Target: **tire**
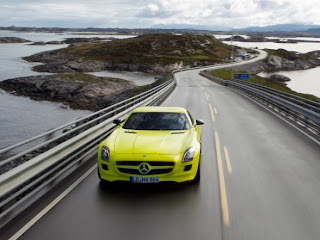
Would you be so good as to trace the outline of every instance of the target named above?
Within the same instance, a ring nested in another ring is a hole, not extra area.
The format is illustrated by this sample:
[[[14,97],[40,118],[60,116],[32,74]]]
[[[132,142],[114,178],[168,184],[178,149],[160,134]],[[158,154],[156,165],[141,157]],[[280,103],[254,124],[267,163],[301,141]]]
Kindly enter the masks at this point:
[[[195,177],[192,181],[192,183],[198,184],[200,181],[200,174],[201,176],[200,169],[200,160],[199,163],[197,173]]]
[[[108,184],[112,183],[106,180],[102,179],[99,171],[99,168],[97,168],[98,172],[98,177],[100,180],[100,184],[104,186],[106,185],[110,185]]]

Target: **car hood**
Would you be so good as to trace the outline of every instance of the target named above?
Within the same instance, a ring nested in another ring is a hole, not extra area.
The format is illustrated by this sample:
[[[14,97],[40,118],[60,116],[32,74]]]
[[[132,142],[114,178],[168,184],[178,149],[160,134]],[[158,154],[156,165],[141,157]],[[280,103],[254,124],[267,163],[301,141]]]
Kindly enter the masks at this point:
[[[121,154],[140,153],[145,154],[149,153],[160,154],[178,154],[181,150],[184,144],[188,138],[190,134],[190,130],[176,131],[162,131],[132,130],[121,129],[117,135],[114,147],[115,152]]]

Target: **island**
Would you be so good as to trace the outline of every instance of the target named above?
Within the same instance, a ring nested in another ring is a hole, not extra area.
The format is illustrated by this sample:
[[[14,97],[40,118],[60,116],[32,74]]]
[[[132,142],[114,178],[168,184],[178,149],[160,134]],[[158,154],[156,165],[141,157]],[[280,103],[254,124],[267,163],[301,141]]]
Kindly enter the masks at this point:
[[[250,33],[248,37],[243,37],[239,35],[236,35],[232,37],[224,38],[219,39],[222,41],[228,41],[247,42],[265,42],[284,43],[293,44],[301,42],[318,43],[319,43],[319,41],[315,39],[316,40],[311,40],[295,39],[295,36],[281,36],[280,34],[279,38],[274,37],[274,35],[279,35],[276,33],[272,33],[273,37],[267,37],[267,34],[265,33],[258,34],[254,34]]]
[[[14,37],[0,37],[0,43],[26,43],[31,41],[22,38]]]
[[[226,62],[231,53],[231,46],[223,43],[210,35],[199,35],[185,34],[181,35],[169,34],[148,34],[132,38],[122,39],[116,39],[109,41],[98,40],[85,42],[79,42],[72,44],[67,48],[40,53],[23,58],[28,61],[44,63],[45,64],[32,68],[36,71],[41,72],[61,73],[84,72],[90,72],[108,70],[114,70],[137,71],[152,73],[167,73],[175,69],[180,69],[190,67],[210,65],[217,63]]]
[[[83,109],[92,111],[96,111],[136,95],[164,82],[163,78],[151,84],[144,86],[137,86],[130,81],[117,78],[99,77],[83,73],[70,73],[68,74],[38,75],[36,76],[22,77],[6,80],[0,83],[0,87],[6,91],[17,95],[28,96],[35,100],[45,100],[64,103],[74,109]]]

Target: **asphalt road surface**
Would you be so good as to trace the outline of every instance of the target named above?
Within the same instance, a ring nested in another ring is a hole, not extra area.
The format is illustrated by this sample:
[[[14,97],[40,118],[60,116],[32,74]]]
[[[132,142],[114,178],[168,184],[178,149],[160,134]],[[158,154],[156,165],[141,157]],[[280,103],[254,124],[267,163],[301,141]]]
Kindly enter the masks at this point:
[[[180,106],[188,108],[194,117],[205,121],[202,136],[201,181],[199,185],[181,184],[163,184],[147,185],[117,184],[112,187],[104,187],[99,184],[96,169],[90,174],[73,190],[47,213],[38,220],[22,235],[20,239],[88,239],[173,240],[220,239],[229,240],[261,240],[280,239],[299,240],[303,239],[312,240],[320,240],[320,149],[318,144],[302,133],[259,105],[226,87],[217,84],[198,75],[199,70],[176,73],[178,85],[163,105],[168,106]]]

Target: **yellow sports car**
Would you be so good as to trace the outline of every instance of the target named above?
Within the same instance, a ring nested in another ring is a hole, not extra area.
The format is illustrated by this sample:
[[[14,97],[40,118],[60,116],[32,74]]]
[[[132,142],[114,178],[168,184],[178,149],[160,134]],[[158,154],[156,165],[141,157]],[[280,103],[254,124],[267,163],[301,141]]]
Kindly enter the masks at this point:
[[[98,152],[98,175],[102,182],[127,181],[139,183],[180,182],[192,181],[196,183],[200,181],[201,126],[203,121],[193,119],[189,112],[185,108],[175,107],[156,107],[141,107],[134,109],[123,122],[118,119],[113,122],[118,125],[111,135],[100,144]]]

